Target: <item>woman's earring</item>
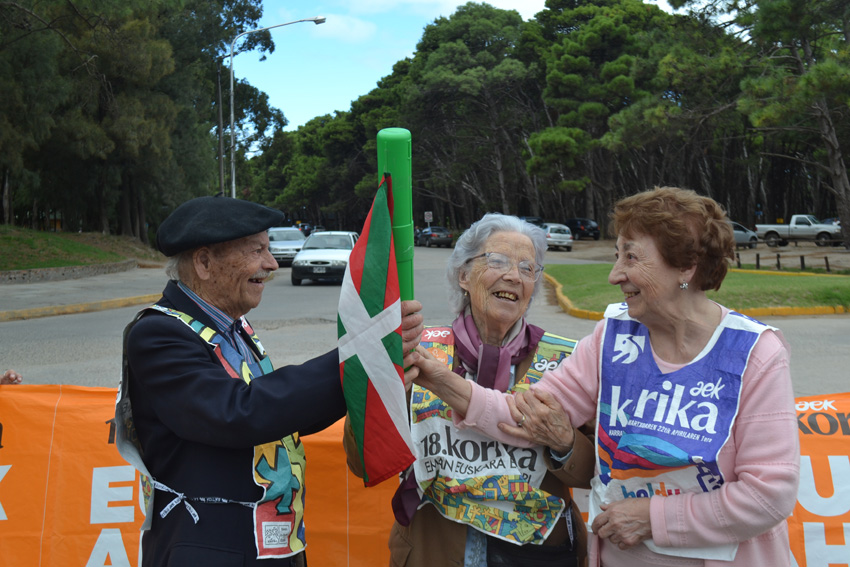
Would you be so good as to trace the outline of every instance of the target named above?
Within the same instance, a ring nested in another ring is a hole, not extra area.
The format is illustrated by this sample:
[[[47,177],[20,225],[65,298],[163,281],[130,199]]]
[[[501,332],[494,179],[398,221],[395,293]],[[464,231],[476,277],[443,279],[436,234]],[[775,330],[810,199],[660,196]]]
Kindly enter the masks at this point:
[[[679,287],[683,290],[687,290],[689,286],[688,282],[682,282]]]
[[[463,296],[466,297],[470,296],[469,295],[468,290],[464,290],[463,292]]]

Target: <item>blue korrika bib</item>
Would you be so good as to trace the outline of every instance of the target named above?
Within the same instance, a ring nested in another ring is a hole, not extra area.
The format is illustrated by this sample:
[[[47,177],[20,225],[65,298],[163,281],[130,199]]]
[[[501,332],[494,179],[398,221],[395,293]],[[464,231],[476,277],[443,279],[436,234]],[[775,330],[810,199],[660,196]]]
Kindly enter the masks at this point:
[[[591,522],[600,503],[636,497],[662,497],[688,492],[707,492],[721,488],[725,481],[717,462],[720,450],[730,438],[738,410],[743,378],[751,351],[762,332],[773,328],[734,312],[728,313],[718,326],[708,344],[693,361],[673,372],[662,373],[653,356],[647,328],[629,317],[625,303],[608,307],[600,362],[601,376],[597,420],[597,457],[600,474],[594,482],[591,504]],[[734,556],[734,546],[725,552]]]

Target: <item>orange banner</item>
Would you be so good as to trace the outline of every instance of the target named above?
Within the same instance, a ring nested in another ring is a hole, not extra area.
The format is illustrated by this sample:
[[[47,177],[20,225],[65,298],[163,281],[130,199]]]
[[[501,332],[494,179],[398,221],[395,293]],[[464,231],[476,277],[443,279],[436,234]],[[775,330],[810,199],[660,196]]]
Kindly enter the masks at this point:
[[[801,451],[801,471],[797,502],[793,514],[788,520],[792,552],[798,567],[834,567],[850,565],[850,393],[797,398],[796,404]]]
[[[0,567],[40,566],[137,567],[139,551],[139,527],[143,520],[137,473],[122,460],[114,446],[112,420],[116,389],[19,385],[0,388]],[[798,502],[789,523],[792,553],[799,567],[850,567],[850,393],[797,399],[798,423],[801,445],[801,479]],[[346,565],[367,567],[389,564],[387,538],[393,521],[390,501],[397,484],[390,480],[368,490],[347,470],[342,443],[342,421],[321,433],[303,438],[308,459],[306,521],[309,563],[316,565]]]
[[[139,562],[139,529],[143,520],[137,472],[122,459],[115,448],[112,421],[117,389],[67,386],[0,385],[0,567],[35,566],[136,567]],[[319,434],[303,437],[308,463],[306,518],[309,562],[316,565],[347,565],[367,567],[389,564],[387,537],[392,523],[391,498],[397,484],[390,480],[368,490],[346,467],[342,441],[343,420]]]

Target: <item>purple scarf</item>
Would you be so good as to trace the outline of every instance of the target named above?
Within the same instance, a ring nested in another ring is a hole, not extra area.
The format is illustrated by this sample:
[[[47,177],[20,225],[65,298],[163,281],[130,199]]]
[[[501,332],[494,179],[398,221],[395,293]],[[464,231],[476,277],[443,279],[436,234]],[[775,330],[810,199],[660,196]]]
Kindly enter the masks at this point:
[[[510,382],[510,368],[528,357],[529,353],[535,351],[544,332],[541,328],[527,323],[523,317],[519,333],[508,344],[500,347],[483,343],[471,314],[467,313],[457,317],[452,325],[455,338],[455,348],[461,363],[454,371],[463,377],[468,372],[476,374],[476,382],[481,386],[503,392],[508,389]]]
[[[504,392],[508,389],[510,381],[510,368],[528,357],[529,353],[535,351],[544,332],[542,328],[527,323],[523,317],[519,333],[508,344],[501,347],[483,344],[471,313],[459,315],[452,324],[456,352],[461,363],[453,371],[464,377],[467,372],[476,374],[476,382],[484,387]],[[400,525],[408,526],[420,503],[414,472],[411,467],[393,497],[392,506],[395,518]]]

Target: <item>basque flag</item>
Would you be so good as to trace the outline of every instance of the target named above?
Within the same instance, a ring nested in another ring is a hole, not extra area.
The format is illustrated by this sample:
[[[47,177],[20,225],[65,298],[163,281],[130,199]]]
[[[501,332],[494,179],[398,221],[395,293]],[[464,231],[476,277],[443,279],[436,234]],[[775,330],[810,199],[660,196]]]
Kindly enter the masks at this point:
[[[404,383],[401,326],[401,304],[392,230],[392,192],[389,174],[382,179],[360,236],[351,254],[341,289],[338,313],[338,345],[341,379],[350,422],[364,468],[364,486],[374,486],[406,469],[415,460],[410,432]]]

